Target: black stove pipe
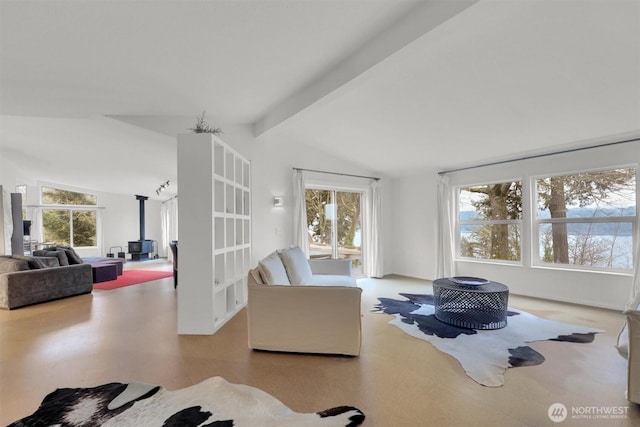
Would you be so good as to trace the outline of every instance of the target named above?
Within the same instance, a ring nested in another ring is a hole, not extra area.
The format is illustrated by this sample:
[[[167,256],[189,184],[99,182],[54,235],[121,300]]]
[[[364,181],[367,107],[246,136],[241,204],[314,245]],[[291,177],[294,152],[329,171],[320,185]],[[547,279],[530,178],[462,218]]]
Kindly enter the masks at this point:
[[[140,242],[144,242],[145,240],[145,202],[148,198],[147,196],[137,195],[136,194],[136,199],[139,200],[139,216],[140,238]]]

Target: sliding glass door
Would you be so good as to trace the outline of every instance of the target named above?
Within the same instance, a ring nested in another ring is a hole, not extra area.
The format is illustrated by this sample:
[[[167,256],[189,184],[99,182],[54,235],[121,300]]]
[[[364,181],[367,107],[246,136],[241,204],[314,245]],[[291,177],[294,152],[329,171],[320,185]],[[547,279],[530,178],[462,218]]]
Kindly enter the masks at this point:
[[[306,200],[307,226],[309,233],[310,258],[317,258],[352,259],[353,275],[358,276],[362,274],[362,266],[361,193],[322,189],[307,188],[305,192]]]

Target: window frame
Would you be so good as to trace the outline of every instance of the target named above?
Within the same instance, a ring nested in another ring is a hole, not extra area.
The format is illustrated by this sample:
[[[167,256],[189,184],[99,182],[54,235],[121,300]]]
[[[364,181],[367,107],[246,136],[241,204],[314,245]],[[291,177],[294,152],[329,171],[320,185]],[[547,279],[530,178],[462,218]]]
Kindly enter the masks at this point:
[[[530,208],[531,224],[531,268],[537,268],[595,272],[621,274],[633,273],[635,237],[637,233],[638,221],[638,175],[640,167],[634,164],[621,165],[582,169],[542,174],[531,175],[529,182],[532,200]],[[577,217],[555,218],[544,218],[538,217],[538,200],[537,181],[540,179],[589,173],[609,171],[620,169],[635,169],[636,173],[635,191],[636,197],[635,216],[628,215],[611,217]],[[631,235],[632,239],[631,260],[631,265],[630,269],[558,263],[552,262],[544,262],[540,257],[540,224],[555,224],[553,223],[572,224],[631,223],[632,227]]]
[[[366,190],[355,186],[347,186],[338,184],[334,185],[323,183],[316,183],[310,179],[305,186],[305,195],[308,190],[327,191],[332,193],[333,207],[333,215],[337,217],[337,205],[334,200],[338,193],[354,193],[359,195],[360,201],[360,213],[359,217],[361,237],[360,252],[360,265],[354,265],[352,268],[352,276],[357,277],[362,277],[364,269],[364,256],[365,248],[364,241],[365,237],[364,233],[365,197]],[[331,259],[339,259],[334,257],[339,251],[339,246],[337,242],[337,224],[333,220],[331,237],[332,245],[332,250]]]
[[[464,262],[518,266],[536,269],[545,269],[571,271],[577,271],[603,274],[628,275],[633,273],[633,266],[637,260],[631,258],[632,269],[601,267],[581,265],[543,262],[540,258],[540,241],[539,230],[540,224],[557,222],[570,223],[632,223],[632,247],[635,247],[640,219],[639,207],[640,203],[640,190],[639,186],[640,164],[622,164],[614,163],[605,166],[578,168],[570,170],[525,174],[520,178],[499,178],[470,180],[452,185],[455,215],[454,222],[454,231],[455,251],[454,262]],[[623,169],[632,168],[636,170],[636,183],[635,216],[626,215],[615,217],[574,218],[538,218],[537,211],[538,203],[537,180],[544,178],[610,170]],[[469,187],[519,181],[522,183],[522,215],[520,220],[460,220],[460,190]],[[461,226],[506,223],[515,223],[520,221],[520,261],[466,257],[461,255]],[[632,252],[632,257],[637,255]]]
[[[461,184],[455,186],[454,200],[455,206],[455,261],[475,262],[523,266],[525,255],[523,242],[525,222],[524,224],[526,199],[525,194],[525,180],[521,177],[515,178],[508,178],[483,182],[476,182],[469,184]],[[460,192],[462,189],[474,186],[486,186],[503,183],[513,183],[520,182],[523,190],[522,199],[522,215],[520,219],[516,220],[493,220],[489,219],[473,220],[460,220]],[[520,260],[510,260],[487,258],[481,258],[469,257],[461,255],[462,236],[461,232],[462,226],[469,225],[475,225],[479,226],[490,225],[504,225],[502,224],[519,226],[520,232]]]
[[[73,216],[74,212],[81,211],[92,211],[95,215],[95,223],[96,227],[95,238],[96,244],[92,246],[78,246],[78,248],[90,250],[97,249],[100,245],[100,236],[99,230],[101,226],[101,217],[99,214],[100,207],[98,205],[98,195],[92,192],[74,188],[72,189],[50,184],[43,184],[39,186],[40,210],[41,235],[44,241],[45,233],[43,211],[52,210],[67,211],[69,222],[69,246],[74,247]],[[55,204],[44,203],[43,193],[46,189],[51,189],[85,194],[90,195],[95,197],[95,204],[87,205]]]

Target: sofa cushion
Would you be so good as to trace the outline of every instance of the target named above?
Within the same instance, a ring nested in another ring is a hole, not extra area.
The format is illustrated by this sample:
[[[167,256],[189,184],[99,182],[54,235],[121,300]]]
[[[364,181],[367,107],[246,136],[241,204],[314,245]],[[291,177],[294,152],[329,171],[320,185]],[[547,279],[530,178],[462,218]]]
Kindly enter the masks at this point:
[[[37,256],[34,258],[37,258],[44,266],[44,268],[55,267],[59,267],[60,265],[57,255],[56,257],[50,256]]]
[[[350,276],[340,275],[331,275],[321,274],[319,275],[313,275],[309,283],[315,286],[335,286],[356,287],[357,283],[355,279]]]
[[[26,261],[29,267],[29,269],[37,269],[46,268],[46,266],[37,258],[28,256],[20,255],[12,255],[12,259],[23,260],[21,261]]]
[[[60,258],[63,256],[58,256],[58,253],[57,253],[55,248],[48,248],[44,249],[38,250],[33,251],[32,255],[38,257],[54,257],[58,259],[60,266]],[[66,264],[64,265],[68,265],[68,260],[66,256],[67,255],[63,253]]]
[[[57,249],[55,250],[63,250],[65,253],[67,257],[69,265],[81,264],[84,262],[83,261],[73,248],[64,246],[59,246],[55,248]]]
[[[265,285],[266,284],[263,279],[262,275],[260,273],[259,268],[255,268],[249,271],[248,279],[249,283],[253,283],[261,285]]]
[[[81,264],[84,262],[81,258],[73,248],[68,246],[53,246],[39,250],[33,251],[33,256],[55,256],[50,252],[64,252],[66,263],[64,264],[62,259],[60,259],[60,265],[71,265]],[[60,256],[57,257],[60,258]]]
[[[69,264],[68,258],[65,251],[63,250],[52,250],[48,251],[45,251],[43,255],[41,256],[57,257],[59,262],[60,267],[61,266],[68,266]]]
[[[279,254],[291,284],[296,285],[311,284],[312,272],[309,263],[300,247],[296,246],[293,246],[279,251]]]
[[[14,259],[10,257],[2,256],[4,257],[0,257],[0,273],[10,273],[20,271],[25,271],[30,270],[29,266],[27,262],[23,260]]]
[[[259,261],[259,270],[265,283],[269,285],[290,285],[286,270],[277,252],[272,252],[271,254]]]

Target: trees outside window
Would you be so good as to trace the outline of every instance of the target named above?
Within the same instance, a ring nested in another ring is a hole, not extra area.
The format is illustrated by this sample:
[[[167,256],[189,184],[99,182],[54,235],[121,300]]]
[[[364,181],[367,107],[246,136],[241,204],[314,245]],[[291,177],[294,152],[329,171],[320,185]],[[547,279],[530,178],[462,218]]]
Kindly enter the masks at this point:
[[[636,214],[636,168],[620,168],[607,170],[538,178],[535,182],[537,198],[536,220],[538,233],[538,248],[539,260],[543,263],[561,264],[612,269],[631,269],[633,265],[633,224]]]
[[[358,272],[362,265],[361,236],[361,193],[307,188],[305,192],[307,219],[307,227],[310,238],[310,256],[314,258],[328,257],[333,258],[347,258],[352,259],[354,271]]]
[[[494,184],[478,185],[461,188],[459,192],[460,255],[464,257],[511,261],[519,261],[521,257],[520,247],[522,211],[522,184],[519,180]]]
[[[48,205],[64,205],[87,206],[93,206],[97,205],[97,198],[95,195],[71,191],[48,187],[42,187],[42,203]]]
[[[543,265],[572,266],[601,269],[628,270],[633,268],[633,225],[636,220],[636,168],[617,168],[606,170],[540,177],[531,181],[531,193],[535,195],[535,202],[531,208],[533,236],[525,244],[531,244],[534,264]],[[459,188],[458,198],[459,256],[467,258],[510,261],[521,261],[522,211],[528,204],[523,201],[523,184],[518,181],[477,185]]]
[[[60,245],[78,247],[91,247],[97,245],[97,209],[91,207],[97,205],[97,199],[95,195],[63,190],[47,187],[42,187],[42,204],[49,206],[42,210],[43,237],[45,241]]]

